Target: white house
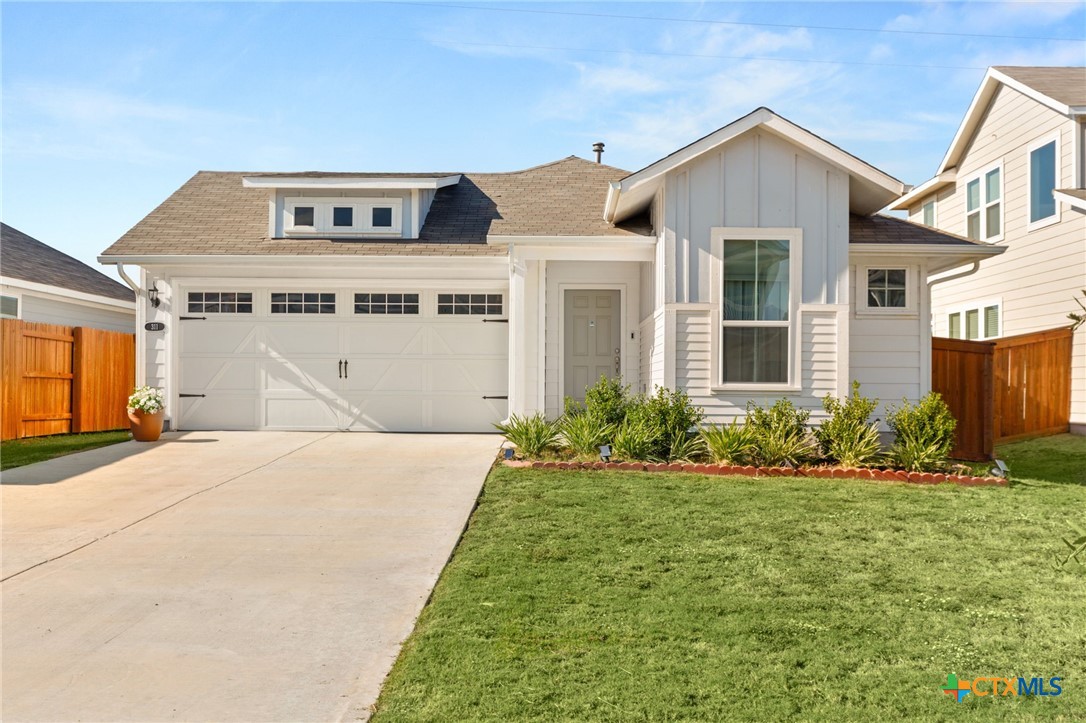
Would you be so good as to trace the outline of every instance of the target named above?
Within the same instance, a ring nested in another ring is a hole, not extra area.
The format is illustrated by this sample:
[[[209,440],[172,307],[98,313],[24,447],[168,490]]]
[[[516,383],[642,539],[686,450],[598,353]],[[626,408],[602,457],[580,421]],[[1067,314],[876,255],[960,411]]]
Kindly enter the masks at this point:
[[[81,326],[133,333],[136,309],[135,297],[131,289],[106,276],[99,271],[45,244],[6,224],[0,223],[0,317],[67,326]]]
[[[956,338],[986,339],[1019,334],[1069,325],[1067,313],[1080,310],[1073,300],[1086,286],[1086,67],[995,67],[988,70],[935,176],[895,202],[890,208],[908,211],[910,220],[1005,248],[1006,253],[979,267],[976,273],[934,287],[932,302],[934,334]],[[1071,423],[1073,432],[1086,433],[1086,331],[1079,331],[1073,341]]]
[[[905,193],[904,184],[769,110],[761,108],[635,173],[572,157],[514,173],[198,173],[99,257],[102,262],[139,267],[139,381],[165,388],[174,429],[327,429],[485,432],[511,412],[560,412],[564,396],[583,397],[584,387],[602,375],[619,376],[636,388],[682,387],[717,421],[743,414],[746,402],[786,397],[817,411],[825,394],[845,394],[854,378],[883,400],[917,399],[930,388],[929,275],[997,254],[1003,249],[874,213]]]

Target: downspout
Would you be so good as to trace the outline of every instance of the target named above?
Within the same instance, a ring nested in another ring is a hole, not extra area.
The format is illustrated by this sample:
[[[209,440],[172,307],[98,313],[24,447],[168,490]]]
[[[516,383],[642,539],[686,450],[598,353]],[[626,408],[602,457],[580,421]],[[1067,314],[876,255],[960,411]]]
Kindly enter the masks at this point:
[[[146,382],[146,366],[144,362],[144,348],[141,337],[145,316],[145,308],[142,302],[142,293],[138,284],[131,279],[125,271],[122,263],[119,262],[115,264],[118,275],[124,280],[127,285],[133,289],[136,299],[136,325],[135,374],[136,386],[144,386]]]
[[[135,293],[138,298],[141,294],[141,290],[137,284],[125,272],[123,263],[118,263],[115,264],[118,274]]]
[[[930,291],[934,285],[971,276],[979,270],[980,261],[974,261],[968,270],[947,276],[942,277],[938,277],[927,282],[930,297]]]

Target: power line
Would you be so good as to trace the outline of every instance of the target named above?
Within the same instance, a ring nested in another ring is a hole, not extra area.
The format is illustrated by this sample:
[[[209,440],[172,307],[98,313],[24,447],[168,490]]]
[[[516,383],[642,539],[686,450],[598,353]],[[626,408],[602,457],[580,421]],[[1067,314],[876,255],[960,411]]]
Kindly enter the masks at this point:
[[[791,29],[821,30],[828,31],[895,34],[985,39],[1029,40],[1043,41],[1086,42],[1086,38],[1072,38],[948,32],[937,31],[810,25],[738,21],[616,14],[506,7],[465,5],[430,2],[394,2],[390,0],[377,0],[386,4],[401,6],[424,6],[492,12],[570,16],[603,19],[622,19],[666,22]]]
[[[969,70],[986,70],[981,66],[964,66],[888,63],[818,59],[785,58],[779,57],[724,55],[689,53],[679,53],[659,51],[591,48],[581,48],[561,46],[486,43],[454,40],[435,39],[428,42],[445,45],[528,50],[539,50],[655,56],[714,59],[799,63],[806,64],[850,65],[928,69]]]

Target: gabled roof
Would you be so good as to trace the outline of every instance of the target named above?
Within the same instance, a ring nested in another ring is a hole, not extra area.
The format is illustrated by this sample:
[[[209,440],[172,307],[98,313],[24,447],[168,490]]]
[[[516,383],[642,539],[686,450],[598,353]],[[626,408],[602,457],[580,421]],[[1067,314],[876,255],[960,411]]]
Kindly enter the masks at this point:
[[[78,260],[4,223],[0,223],[0,276],[123,301],[134,301],[134,291]]]
[[[635,236],[652,232],[641,219],[619,228],[605,222],[600,215],[609,183],[628,175],[627,171],[572,156],[550,163],[510,173],[408,174],[404,177],[439,178],[459,176],[457,183],[437,189],[418,239],[268,238],[268,188],[245,187],[243,178],[272,177],[276,174],[200,171],[104,252],[103,257],[121,257],[177,255],[499,255],[507,253],[503,248],[486,245],[488,235]],[[319,177],[363,178],[368,174],[283,174],[289,178],[303,175]],[[396,174],[371,174],[381,179]]]
[[[804,148],[814,155],[848,173],[850,180],[850,209],[857,212],[868,213],[876,211],[905,191],[905,184],[835,145],[764,107],[760,107],[748,114],[688,145],[613,184],[607,199],[604,216],[608,221],[619,221],[640,213],[651,200],[668,172],[701,156],[756,128],[763,128]]]
[[[1073,108],[1079,107],[1086,108],[1086,67],[1005,66],[996,66],[991,69],[1006,77],[1005,82],[1015,81],[1022,86],[1042,95],[1054,103]]]

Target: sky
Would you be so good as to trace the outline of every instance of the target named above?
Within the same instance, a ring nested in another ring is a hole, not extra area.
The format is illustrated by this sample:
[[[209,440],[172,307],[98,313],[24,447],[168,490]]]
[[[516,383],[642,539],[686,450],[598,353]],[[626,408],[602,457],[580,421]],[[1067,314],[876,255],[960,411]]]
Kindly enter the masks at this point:
[[[1086,2],[477,3],[454,1],[430,3],[0,3],[2,54],[2,152],[0,214],[5,222],[100,269],[94,258],[199,170],[268,171],[510,171],[574,155],[591,158],[592,142],[605,141],[604,162],[634,171],[761,106],[770,108],[907,183],[919,184],[933,175],[988,65],[1086,65]]]

